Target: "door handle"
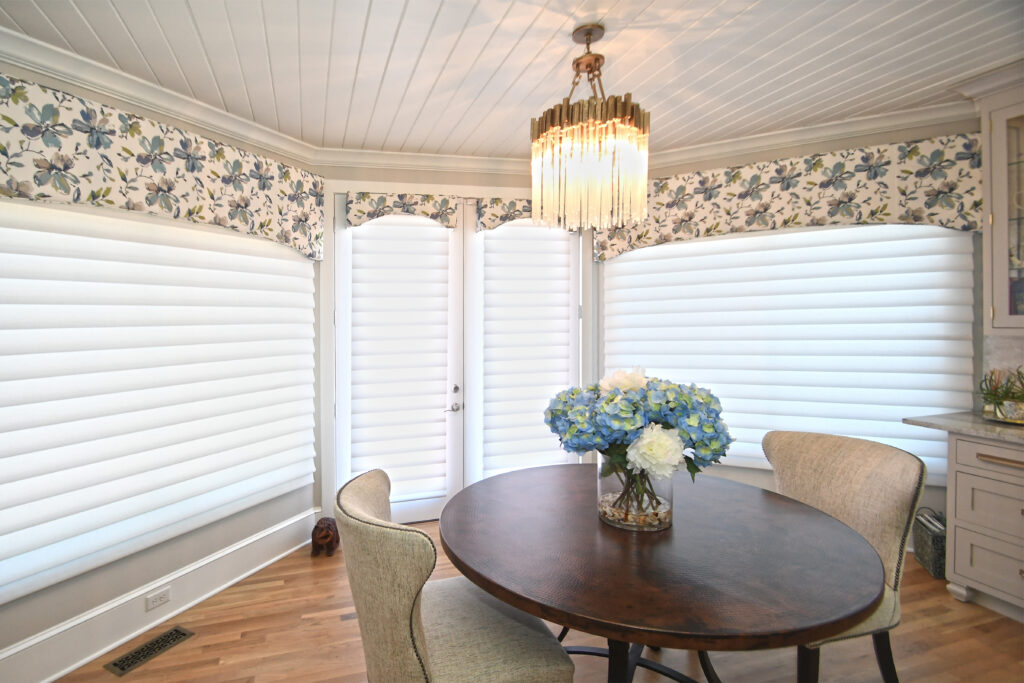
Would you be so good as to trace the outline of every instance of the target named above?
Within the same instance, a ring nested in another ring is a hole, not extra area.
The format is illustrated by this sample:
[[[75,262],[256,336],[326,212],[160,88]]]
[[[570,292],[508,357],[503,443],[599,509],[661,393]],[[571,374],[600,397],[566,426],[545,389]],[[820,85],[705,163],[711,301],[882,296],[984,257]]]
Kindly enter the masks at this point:
[[[454,402],[449,409],[447,409],[443,412],[458,412],[461,410],[461,406],[458,402]]]

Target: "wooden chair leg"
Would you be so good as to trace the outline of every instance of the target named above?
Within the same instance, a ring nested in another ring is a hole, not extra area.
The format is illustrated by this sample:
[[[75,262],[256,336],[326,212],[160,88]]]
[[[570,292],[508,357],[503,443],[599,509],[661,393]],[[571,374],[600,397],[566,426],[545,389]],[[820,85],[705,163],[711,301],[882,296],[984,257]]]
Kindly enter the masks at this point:
[[[883,631],[872,635],[873,644],[877,661],[884,683],[899,683],[898,677],[895,667],[892,652],[889,631]]]
[[[818,648],[808,648],[804,646],[798,646],[797,651],[797,679],[798,683],[817,683],[818,679],[819,671],[820,652]]]

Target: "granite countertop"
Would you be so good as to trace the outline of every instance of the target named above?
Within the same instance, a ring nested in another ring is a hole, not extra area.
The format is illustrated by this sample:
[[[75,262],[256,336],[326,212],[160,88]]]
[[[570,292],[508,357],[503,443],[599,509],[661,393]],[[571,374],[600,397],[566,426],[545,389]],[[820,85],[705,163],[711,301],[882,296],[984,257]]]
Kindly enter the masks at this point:
[[[1024,426],[1000,422],[984,418],[980,414],[973,412],[960,412],[928,416],[905,418],[901,421],[907,424],[942,430],[954,433],[1001,441],[1011,444],[1024,446]]]

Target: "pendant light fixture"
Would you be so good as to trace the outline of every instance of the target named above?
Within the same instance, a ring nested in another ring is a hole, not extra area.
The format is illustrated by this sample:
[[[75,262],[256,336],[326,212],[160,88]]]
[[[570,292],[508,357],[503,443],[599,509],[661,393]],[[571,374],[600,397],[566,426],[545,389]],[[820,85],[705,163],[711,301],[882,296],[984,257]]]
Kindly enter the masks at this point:
[[[632,95],[606,97],[601,79],[601,69],[605,60],[603,55],[591,52],[591,44],[604,36],[604,27],[597,23],[578,26],[572,34],[574,42],[586,45],[585,53],[573,61],[574,76],[569,96],[531,121],[532,213],[535,221],[569,230],[586,229],[604,230],[636,224],[645,218],[647,209],[647,182],[650,115],[632,100]],[[571,98],[585,74],[592,91],[590,98],[571,102]]]

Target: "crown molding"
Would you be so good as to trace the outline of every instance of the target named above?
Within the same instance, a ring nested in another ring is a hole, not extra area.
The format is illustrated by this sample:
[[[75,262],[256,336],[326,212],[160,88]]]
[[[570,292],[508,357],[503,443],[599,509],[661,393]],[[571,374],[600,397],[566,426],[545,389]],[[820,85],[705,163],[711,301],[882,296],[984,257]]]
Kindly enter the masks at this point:
[[[310,163],[319,168],[353,168],[396,169],[418,171],[455,171],[476,173],[530,175],[530,160],[525,158],[500,158],[395,152],[385,151],[323,148],[315,150],[310,159]]]
[[[975,100],[986,97],[1004,90],[1015,87],[1019,88],[1024,86],[1024,60],[1019,60],[953,86],[953,91]]]
[[[19,33],[0,27],[0,60],[20,68],[57,80],[74,88],[109,95],[129,105],[193,125],[198,129],[255,146],[261,149],[300,160],[311,157],[316,148],[286,135],[138,78]]]
[[[854,137],[887,133],[908,128],[957,122],[978,117],[971,101],[965,101],[887,114],[860,118],[768,133],[720,142],[715,142],[650,154],[649,166],[652,170],[725,158],[771,151],[794,146],[819,144]]]

